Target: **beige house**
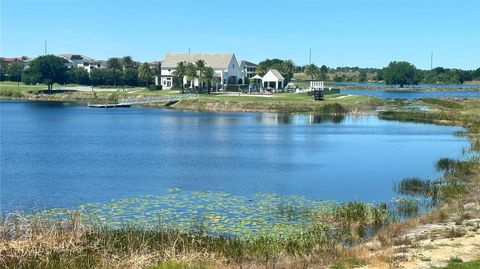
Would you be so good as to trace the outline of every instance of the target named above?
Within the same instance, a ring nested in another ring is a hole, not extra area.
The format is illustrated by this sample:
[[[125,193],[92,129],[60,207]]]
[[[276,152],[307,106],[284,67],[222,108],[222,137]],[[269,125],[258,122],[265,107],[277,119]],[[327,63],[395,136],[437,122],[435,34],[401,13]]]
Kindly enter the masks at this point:
[[[244,84],[244,78],[243,73],[234,54],[230,53],[168,53],[162,62],[161,73],[160,79],[156,78],[156,84],[161,84],[164,89],[171,89],[173,86],[174,72],[179,62],[189,63],[193,63],[199,60],[203,60],[206,66],[214,69],[217,89],[223,88],[228,84]],[[185,76],[183,83],[184,85],[190,83]],[[198,80],[194,80],[193,86],[198,86],[199,84]]]

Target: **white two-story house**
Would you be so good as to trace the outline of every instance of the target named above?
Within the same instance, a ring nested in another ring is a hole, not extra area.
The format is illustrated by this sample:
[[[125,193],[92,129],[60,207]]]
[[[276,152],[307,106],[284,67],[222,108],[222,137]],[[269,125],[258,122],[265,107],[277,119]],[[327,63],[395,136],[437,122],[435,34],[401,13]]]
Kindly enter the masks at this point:
[[[243,74],[246,81],[243,83],[248,84],[248,79],[256,75],[256,70],[257,64],[255,64],[253,63],[248,61],[242,60],[240,63],[241,70],[243,71]]]
[[[101,60],[96,60],[87,56],[83,55],[75,54],[62,54],[57,56],[60,57],[66,60],[68,60],[67,61],[66,65],[70,67],[84,68],[85,69],[90,73],[92,69],[99,68],[106,68],[106,62]]]

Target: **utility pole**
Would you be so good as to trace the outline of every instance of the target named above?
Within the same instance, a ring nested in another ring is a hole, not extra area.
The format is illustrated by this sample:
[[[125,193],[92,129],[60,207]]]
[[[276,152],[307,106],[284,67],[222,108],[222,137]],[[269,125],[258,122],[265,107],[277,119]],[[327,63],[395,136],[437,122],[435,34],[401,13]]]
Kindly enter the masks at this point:
[[[47,40],[45,40],[44,49],[44,54],[46,57],[47,53]]]

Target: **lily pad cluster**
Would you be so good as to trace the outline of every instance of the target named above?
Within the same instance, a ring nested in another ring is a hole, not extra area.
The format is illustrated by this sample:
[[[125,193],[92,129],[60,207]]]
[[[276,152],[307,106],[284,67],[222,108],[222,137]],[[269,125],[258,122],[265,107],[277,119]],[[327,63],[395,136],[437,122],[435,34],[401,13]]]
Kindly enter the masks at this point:
[[[166,195],[158,196],[147,196],[117,200],[112,200],[107,203],[99,205],[89,204],[81,205],[78,209],[84,220],[88,220],[92,223],[100,224],[110,228],[118,228],[128,226],[143,227],[147,229],[160,226],[185,231],[201,231],[209,235],[217,235],[251,237],[259,235],[264,236],[272,235],[284,237],[300,233],[321,214],[331,215],[339,203],[332,201],[309,200],[301,196],[283,195],[271,193],[258,193],[249,197],[245,196],[233,195],[225,192],[187,191],[172,187]],[[64,217],[68,210],[56,209],[43,212],[51,216]]]

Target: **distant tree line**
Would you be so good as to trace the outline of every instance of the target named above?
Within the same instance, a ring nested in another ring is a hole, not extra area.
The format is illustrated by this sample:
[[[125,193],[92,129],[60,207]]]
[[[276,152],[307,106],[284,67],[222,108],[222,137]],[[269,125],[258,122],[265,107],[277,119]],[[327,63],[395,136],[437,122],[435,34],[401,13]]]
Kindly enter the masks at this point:
[[[110,58],[107,62],[107,68],[92,68],[90,73],[85,69],[81,67],[68,67],[66,64],[68,60],[52,55],[41,56],[36,58],[27,65],[24,62],[0,63],[0,80],[16,81],[24,83],[28,85],[39,84],[46,84],[49,90],[54,83],[65,84],[93,85],[96,86],[102,85],[109,86],[144,86],[149,87],[154,81],[154,76],[160,74],[161,65],[151,66],[147,63],[140,64],[139,62],[133,61],[129,55],[122,58]]]
[[[80,67],[68,68],[65,59],[53,55],[39,56],[27,65],[22,61],[8,63],[0,62],[0,81],[7,80],[21,82],[30,85],[40,83],[47,85],[50,90],[52,83],[66,84],[118,86],[142,86],[149,87],[154,81],[154,77],[160,74],[161,67],[160,63],[156,66],[151,66],[147,63],[142,64],[133,60],[129,55],[122,58],[109,58],[106,64],[108,68],[93,68],[90,73],[85,69]],[[308,79],[314,79],[339,82],[346,81],[382,81],[388,84],[395,84],[401,86],[409,84],[430,83],[460,84],[472,80],[480,81],[480,68],[473,70],[452,69],[440,67],[429,70],[418,69],[412,64],[404,61],[392,62],[382,69],[373,68],[345,67],[329,68],[323,64],[320,68],[314,64],[302,66],[296,66],[292,60],[266,59],[258,64],[257,73],[262,76],[270,69],[277,69],[285,78],[288,84],[295,73],[303,72]],[[211,88],[214,74],[201,60],[194,63],[181,63],[176,69],[176,74],[173,82],[184,90],[186,86],[182,83],[184,76],[191,81],[198,79],[200,83],[200,90]],[[190,83],[189,87],[193,88]]]
[[[275,69],[279,71],[288,83],[293,77],[294,73],[298,71],[293,61],[291,60],[271,59],[267,59],[263,61],[262,61],[257,65],[256,69],[256,73],[260,75],[261,76],[265,75],[270,69]]]
[[[389,65],[381,69],[375,68],[345,67],[329,68],[323,65],[321,68],[313,64],[297,67],[297,69],[304,73],[308,79],[316,79],[328,81],[342,82],[346,81],[357,82],[365,82],[370,81],[379,82],[383,81],[387,84],[396,84],[400,86],[411,84],[425,83],[432,84],[438,83],[449,84],[461,84],[467,81],[480,81],[480,68],[473,70],[450,69],[448,68],[438,67],[431,70],[425,70],[417,69],[413,64],[403,61],[395,62],[389,62]]]

